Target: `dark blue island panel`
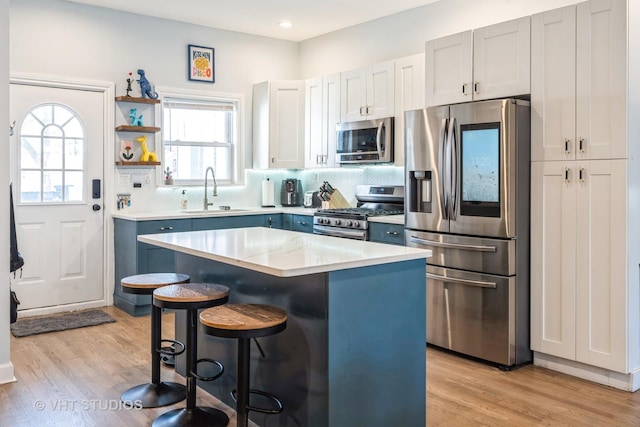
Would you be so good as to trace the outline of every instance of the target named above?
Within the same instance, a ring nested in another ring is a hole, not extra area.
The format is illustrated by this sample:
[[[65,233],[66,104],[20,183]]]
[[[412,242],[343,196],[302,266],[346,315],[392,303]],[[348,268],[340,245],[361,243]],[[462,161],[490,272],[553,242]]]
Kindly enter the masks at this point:
[[[279,415],[266,415],[252,412],[250,418],[260,425],[270,426],[367,427],[384,426],[423,427],[426,423],[426,395],[425,260],[421,259],[293,277],[282,278],[182,253],[176,253],[177,268],[191,275],[193,281],[219,283],[231,287],[230,302],[261,303],[278,306],[288,312],[287,330],[279,334],[258,339],[257,343],[252,344],[251,387],[273,393],[281,399],[286,409]],[[229,392],[235,388],[236,340],[206,336],[200,326],[198,334],[198,358],[215,358],[224,364],[225,372],[218,380],[211,382],[198,382],[198,385],[231,407],[235,407]],[[182,311],[176,311],[176,338],[185,341],[185,316]],[[184,356],[178,356],[177,371],[185,375]]]

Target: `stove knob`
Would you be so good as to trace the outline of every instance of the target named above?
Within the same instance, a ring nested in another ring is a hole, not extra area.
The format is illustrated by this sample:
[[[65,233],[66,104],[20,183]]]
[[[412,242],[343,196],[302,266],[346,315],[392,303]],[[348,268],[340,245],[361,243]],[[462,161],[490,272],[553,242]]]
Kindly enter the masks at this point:
[[[345,222],[345,226],[350,227],[352,225],[352,221],[350,220],[346,220]]]
[[[359,221],[353,221],[352,225],[354,229],[355,228],[359,228]]]
[[[339,219],[335,219],[334,221],[334,225],[337,226],[341,224],[341,221]]]
[[[319,223],[322,224],[328,224],[329,222],[329,220],[325,218],[319,218]]]

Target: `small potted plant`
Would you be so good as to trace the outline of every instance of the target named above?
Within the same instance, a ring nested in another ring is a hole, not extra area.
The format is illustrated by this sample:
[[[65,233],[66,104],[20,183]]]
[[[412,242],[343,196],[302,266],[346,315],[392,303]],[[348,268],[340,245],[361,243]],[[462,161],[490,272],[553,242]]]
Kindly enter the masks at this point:
[[[173,185],[172,171],[171,171],[168,166],[164,172],[165,175],[164,182],[165,185]]]

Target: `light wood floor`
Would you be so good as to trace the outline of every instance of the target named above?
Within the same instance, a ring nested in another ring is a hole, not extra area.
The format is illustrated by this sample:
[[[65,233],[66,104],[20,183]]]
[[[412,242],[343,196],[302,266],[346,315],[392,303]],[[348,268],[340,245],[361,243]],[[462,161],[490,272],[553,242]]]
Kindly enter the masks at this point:
[[[18,382],[0,385],[0,426],[65,426],[147,426],[159,415],[175,407],[182,407],[184,402],[165,408],[130,410],[118,407],[120,393],[129,387],[149,381],[149,316],[134,318],[111,306],[104,309],[116,319],[116,323],[87,328],[20,338],[11,337],[11,353]],[[628,393],[529,365],[511,372],[503,372],[490,366],[429,348],[427,352],[427,426],[640,426],[640,393]],[[225,411],[231,417],[231,425],[235,425],[234,411],[199,389],[198,405],[213,406]],[[184,383],[183,378],[163,366],[163,380]],[[173,314],[163,314],[164,331],[173,330]],[[46,406],[42,411],[37,408],[41,401]]]

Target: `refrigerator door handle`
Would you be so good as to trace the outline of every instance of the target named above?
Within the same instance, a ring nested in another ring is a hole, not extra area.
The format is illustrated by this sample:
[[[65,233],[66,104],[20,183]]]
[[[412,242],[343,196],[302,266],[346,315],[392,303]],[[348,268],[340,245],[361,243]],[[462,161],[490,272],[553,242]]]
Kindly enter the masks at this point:
[[[489,282],[470,280],[457,278],[447,277],[430,273],[426,273],[427,278],[447,283],[458,284],[469,286],[479,287],[484,288],[490,288],[495,289],[498,285],[494,282]]]
[[[439,188],[440,196],[440,205],[442,216],[445,220],[449,218],[448,211],[448,192],[446,188],[447,186],[445,180],[447,176],[445,169],[446,162],[447,162],[445,149],[446,145],[445,143],[447,138],[447,120],[446,118],[441,121],[440,129],[439,146],[438,171],[440,184]]]
[[[431,246],[444,248],[448,248],[452,249],[473,251],[480,252],[497,252],[496,246],[478,245],[471,245],[451,243],[446,243],[442,242],[423,239],[419,238],[415,236],[410,236],[410,241],[414,243]]]
[[[381,159],[383,158],[385,149],[382,142],[382,132],[384,128],[384,123],[385,122],[381,121],[378,126],[377,132],[376,135],[376,142],[378,154]]]
[[[457,145],[456,130],[457,122],[454,116],[449,121],[448,137],[450,150],[450,175],[451,179],[450,194],[450,211],[449,218],[452,220],[456,220],[457,216],[458,168],[458,164],[457,153],[458,149]]]

